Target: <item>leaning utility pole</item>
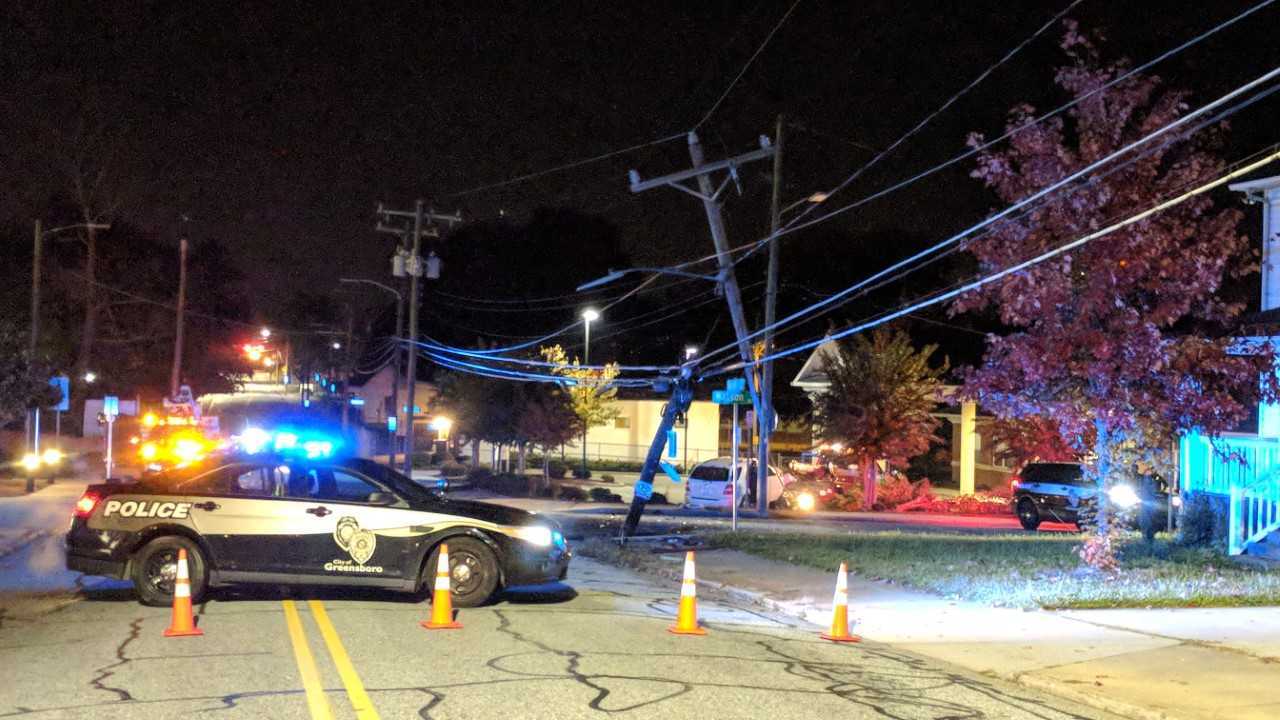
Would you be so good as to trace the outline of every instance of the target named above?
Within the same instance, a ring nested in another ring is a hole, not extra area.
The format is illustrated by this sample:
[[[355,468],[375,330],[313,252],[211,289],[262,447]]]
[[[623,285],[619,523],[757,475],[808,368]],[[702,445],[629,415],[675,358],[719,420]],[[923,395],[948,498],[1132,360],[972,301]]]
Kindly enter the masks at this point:
[[[750,367],[753,361],[748,338],[749,332],[734,269],[734,261],[730,258],[728,240],[721,212],[721,197],[730,182],[738,183],[738,166],[770,157],[775,153],[768,136],[760,136],[760,149],[723,160],[706,162],[697,133],[690,131],[688,139],[692,168],[642,182],[637,171],[630,171],[630,189],[634,194],[662,186],[669,186],[694,196],[702,200],[716,253],[718,268],[717,281],[724,291],[736,336],[739,353],[744,365]],[[647,501],[638,491],[633,497],[632,510],[624,529],[624,536],[632,533]],[[760,417],[760,399],[751,372],[745,372],[746,382],[757,417]],[[718,187],[713,188],[711,174],[726,169],[728,174]],[[647,459],[640,480],[653,476]],[[697,191],[682,182],[695,177],[698,187]],[[652,460],[656,468],[657,456]]]
[[[176,311],[176,322],[175,339],[170,381],[170,398],[177,399],[181,380],[181,372],[184,336],[184,320],[186,297],[187,275],[188,239],[184,237],[180,241],[180,259],[179,282]]]
[[[771,202],[771,218],[766,281],[766,295],[764,320],[763,357],[772,354],[777,301],[779,252],[777,233],[780,226],[782,183],[783,137],[784,117],[780,114],[777,119],[774,142],[773,184]],[[772,398],[774,362],[770,360],[763,363],[761,370],[760,403],[757,418],[758,425],[757,510],[763,517],[768,515],[768,487],[770,442],[774,424],[774,411]]]
[[[391,210],[379,205],[378,214],[381,219],[401,218],[401,227],[397,228],[378,223],[377,230],[385,232],[398,232],[410,235],[411,250],[405,260],[405,269],[410,278],[408,317],[409,326],[406,344],[407,359],[405,375],[407,400],[406,446],[403,469],[404,474],[411,477],[414,445],[414,430],[417,353],[415,345],[418,338],[420,288],[419,278],[425,274],[428,279],[439,278],[439,260],[433,253],[424,260],[421,256],[421,238],[426,237],[439,238],[440,234],[435,224],[438,220],[451,224],[461,222],[460,214],[445,215],[426,210],[422,200],[417,200],[413,212]]]

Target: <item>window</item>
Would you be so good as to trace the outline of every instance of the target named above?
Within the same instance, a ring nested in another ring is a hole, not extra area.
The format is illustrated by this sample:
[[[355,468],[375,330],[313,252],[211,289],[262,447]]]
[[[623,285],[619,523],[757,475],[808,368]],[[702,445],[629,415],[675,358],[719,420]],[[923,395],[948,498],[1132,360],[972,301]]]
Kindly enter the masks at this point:
[[[367,502],[370,494],[388,492],[383,488],[360,476],[340,468],[321,468],[308,469],[305,474],[308,497],[329,501],[362,503]],[[297,487],[302,487],[302,483],[298,482]]]
[[[618,429],[630,429],[630,418],[621,416],[614,419],[614,427]]]
[[[1021,474],[1022,478],[1025,482],[1043,483],[1051,483],[1078,486],[1088,485],[1080,465],[1069,463],[1031,463],[1024,468]]]
[[[256,466],[241,470],[231,481],[230,494],[262,498],[285,496],[291,472],[289,466],[282,465],[278,466]]]
[[[690,475],[690,479],[717,482],[727,482],[729,478],[729,467],[713,465],[702,465],[695,468]]]

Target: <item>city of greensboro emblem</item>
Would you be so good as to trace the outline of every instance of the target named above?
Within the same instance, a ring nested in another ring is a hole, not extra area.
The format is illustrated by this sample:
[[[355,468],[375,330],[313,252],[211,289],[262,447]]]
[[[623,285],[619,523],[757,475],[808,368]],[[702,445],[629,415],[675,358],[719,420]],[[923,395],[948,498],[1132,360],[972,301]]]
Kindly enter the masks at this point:
[[[336,544],[350,555],[351,559],[362,566],[372,557],[376,546],[376,536],[370,531],[361,528],[356,518],[349,516],[344,516],[338,520],[334,533],[334,537]]]

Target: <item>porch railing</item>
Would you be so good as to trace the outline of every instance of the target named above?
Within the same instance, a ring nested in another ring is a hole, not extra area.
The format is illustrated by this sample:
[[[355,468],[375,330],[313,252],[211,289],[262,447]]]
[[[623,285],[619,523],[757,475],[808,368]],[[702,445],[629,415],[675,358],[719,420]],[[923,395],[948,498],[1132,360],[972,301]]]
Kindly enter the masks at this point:
[[[1180,484],[1184,491],[1226,495],[1229,499],[1228,554],[1235,555],[1243,553],[1249,545],[1280,529],[1280,440],[1255,436],[1224,435],[1214,440],[1192,432],[1181,439]]]

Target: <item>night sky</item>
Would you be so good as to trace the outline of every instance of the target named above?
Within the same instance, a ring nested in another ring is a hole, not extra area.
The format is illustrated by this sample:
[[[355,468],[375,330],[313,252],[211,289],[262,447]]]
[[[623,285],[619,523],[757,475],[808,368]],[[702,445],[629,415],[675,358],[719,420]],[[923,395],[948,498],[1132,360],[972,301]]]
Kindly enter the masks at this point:
[[[469,189],[686,130],[699,121],[792,1],[608,2],[233,3],[142,2],[55,3],[14,0],[3,9],[0,78],[4,218],[24,222],[41,214],[58,186],[43,156],[60,135],[71,131],[85,103],[121,133],[118,173],[128,179],[123,213],[164,239],[183,233],[225,240],[249,276],[256,310],[269,318],[298,290],[332,287],[338,275],[386,276],[394,240],[373,230],[377,202],[408,208],[416,197],[480,222],[527,220],[538,208],[562,208],[602,219],[616,228],[622,253],[635,265],[667,264],[705,254],[711,247],[702,210],[693,198],[667,189],[631,196],[625,173],[632,166],[648,178],[688,166],[687,146],[679,141],[505,187],[466,193]],[[804,0],[701,131],[709,158],[749,150],[783,112],[789,119],[784,173],[787,203],[834,184],[911,126],[1068,3],[995,0],[845,3]],[[980,218],[994,203],[962,165],[783,245],[789,275],[828,292]],[[1007,108],[1023,100],[1044,108],[1063,100],[1051,84],[1061,26],[1031,45],[838,199],[851,200],[960,151],[969,130],[999,134]],[[1141,62],[1255,3],[1245,0],[1118,3],[1086,0],[1070,16],[1108,36],[1105,52]],[[1273,34],[1280,8],[1271,7],[1160,67],[1160,74],[1201,103],[1274,67],[1280,56]],[[757,238],[768,228],[768,162],[743,169],[743,196],[732,195],[725,211],[734,245]],[[1237,116],[1225,155],[1233,160],[1275,141],[1275,97]],[[569,251],[552,283],[544,276],[533,285],[571,291],[590,264]],[[512,300],[530,293],[519,269],[496,260],[495,267],[464,269],[507,281]],[[575,308],[560,306],[521,320],[530,333],[569,322]],[[676,335],[697,336],[723,307],[713,304]],[[445,273],[462,272],[444,240]],[[810,300],[801,290],[783,305]],[[683,297],[674,288],[662,302]]]

